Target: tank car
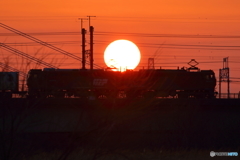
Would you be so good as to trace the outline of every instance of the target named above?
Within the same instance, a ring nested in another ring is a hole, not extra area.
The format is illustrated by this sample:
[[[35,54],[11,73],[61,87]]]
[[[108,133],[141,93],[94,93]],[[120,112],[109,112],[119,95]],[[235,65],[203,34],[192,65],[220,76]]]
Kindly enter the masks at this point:
[[[100,70],[93,70],[71,69],[60,69],[46,68],[42,70],[40,69],[33,69],[29,71],[27,80],[28,92],[29,97],[80,97],[84,98],[89,97],[107,97],[116,96],[116,92],[122,87],[119,86],[121,79],[121,72],[116,72]]]

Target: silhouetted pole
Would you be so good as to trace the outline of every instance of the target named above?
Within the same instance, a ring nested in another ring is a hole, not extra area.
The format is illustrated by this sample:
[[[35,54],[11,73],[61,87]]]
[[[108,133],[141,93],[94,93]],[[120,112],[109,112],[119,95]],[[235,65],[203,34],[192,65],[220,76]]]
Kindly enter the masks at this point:
[[[90,69],[93,70],[93,60],[94,62],[93,57],[93,37],[94,27],[92,26],[90,26]]]
[[[89,31],[91,26],[90,24],[90,21],[91,17],[97,17],[95,16],[87,16],[89,21]]]
[[[228,99],[230,99],[230,79],[229,74],[230,76],[230,70],[228,66],[228,76],[227,81],[228,87],[227,85],[228,91]]]
[[[86,62],[85,57],[85,51],[86,53],[85,48],[85,37],[86,31],[83,27],[81,31],[82,37],[82,69],[85,69],[85,60]]]
[[[221,83],[222,79],[221,72],[223,70],[219,69],[219,99],[221,99]]]
[[[86,18],[79,18],[77,19],[81,21],[81,30],[83,27],[83,21],[85,20],[89,20]]]

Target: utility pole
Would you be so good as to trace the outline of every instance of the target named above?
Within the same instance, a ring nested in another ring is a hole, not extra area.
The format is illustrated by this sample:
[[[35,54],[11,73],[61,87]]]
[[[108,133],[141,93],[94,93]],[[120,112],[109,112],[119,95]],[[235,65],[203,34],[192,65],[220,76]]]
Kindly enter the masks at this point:
[[[83,27],[83,21],[85,20],[89,20],[86,18],[79,18],[77,19],[81,21],[81,30]]]
[[[78,21],[79,19],[81,23],[81,27],[80,30],[81,28],[82,40],[82,69],[86,69],[85,66],[86,62],[86,58],[85,53],[86,53],[85,46],[85,41],[86,41],[85,37],[86,31],[83,27],[83,21],[85,20],[89,20],[86,18],[78,18]]]
[[[90,29],[90,25],[91,27],[90,22],[91,17],[97,17],[95,16],[87,16],[89,21],[89,31]]]
[[[89,25],[90,37],[90,70],[93,70],[93,60],[94,62],[93,57],[93,35],[94,29],[93,25],[92,27],[90,23],[91,17],[97,17],[95,16],[87,16],[89,21]]]
[[[94,27],[92,26],[90,26],[90,69],[93,70],[93,60],[94,62],[93,57],[93,37]]]
[[[81,31],[82,37],[82,69],[86,69],[85,66],[85,61],[86,63],[85,56],[85,51],[86,53],[85,48],[85,37],[86,31],[83,27]]]

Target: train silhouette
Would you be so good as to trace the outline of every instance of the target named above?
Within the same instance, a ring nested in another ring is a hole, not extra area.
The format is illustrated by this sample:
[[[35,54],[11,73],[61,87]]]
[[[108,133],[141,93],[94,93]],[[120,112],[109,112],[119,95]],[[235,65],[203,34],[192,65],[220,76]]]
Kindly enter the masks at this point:
[[[42,97],[47,98],[53,97],[62,98],[87,98],[91,99],[104,98],[106,99],[111,98],[133,98],[140,97],[138,98],[157,97],[192,98],[215,98],[217,93],[215,92],[216,80],[215,73],[211,70],[201,70],[195,66],[188,67],[190,68],[166,69],[142,69],[138,71],[128,70],[124,72],[99,69],[95,69],[91,70],[87,69],[56,69],[52,68],[34,69],[29,70],[27,78],[27,88],[28,86],[27,96],[34,98]],[[13,86],[16,91],[16,87],[18,78],[16,78],[16,84]],[[7,91],[12,91],[5,88],[4,92]]]
[[[88,97],[97,98],[118,98],[149,97],[164,97],[187,98],[214,98],[216,95],[215,89],[216,83],[215,73],[211,70],[201,70],[194,66],[187,68],[179,68],[174,70],[168,69],[143,69],[138,71],[128,70],[124,72],[113,71],[97,69],[92,70],[72,69],[60,69],[46,68],[42,70],[40,69],[33,69],[29,71],[27,80],[28,94],[31,97],[71,97],[90,98]]]

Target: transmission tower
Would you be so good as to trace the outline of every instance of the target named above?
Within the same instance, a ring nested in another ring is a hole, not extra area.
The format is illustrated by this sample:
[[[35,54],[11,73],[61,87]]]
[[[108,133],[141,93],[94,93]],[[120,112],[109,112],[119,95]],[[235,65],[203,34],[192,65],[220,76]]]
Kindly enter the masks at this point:
[[[155,69],[154,62],[154,58],[148,58],[148,69]]]
[[[222,82],[227,82],[227,94],[229,99],[230,97],[230,82],[229,69],[230,71],[228,64],[228,57],[224,58],[223,59],[223,68],[221,69],[219,69],[219,98],[221,98],[221,86]]]

